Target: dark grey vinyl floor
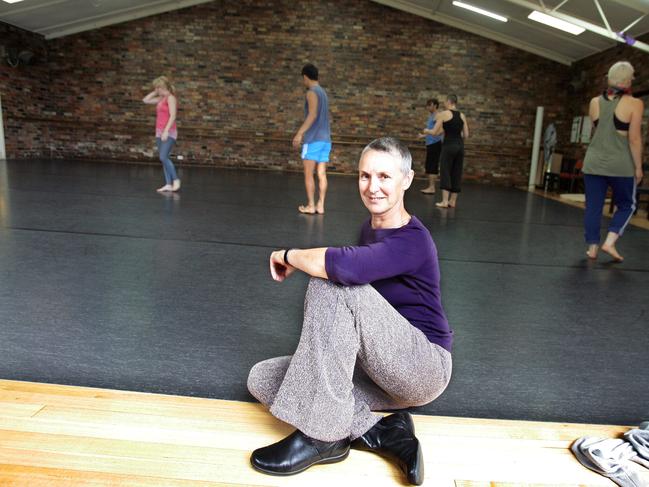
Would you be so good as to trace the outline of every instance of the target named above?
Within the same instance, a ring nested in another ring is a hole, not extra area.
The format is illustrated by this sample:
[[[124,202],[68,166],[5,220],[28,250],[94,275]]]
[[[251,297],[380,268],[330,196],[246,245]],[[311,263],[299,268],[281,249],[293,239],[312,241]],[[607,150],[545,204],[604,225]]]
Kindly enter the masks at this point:
[[[298,341],[306,277],[299,275],[280,285],[269,277],[267,258],[273,248],[352,244],[367,214],[358,198],[355,177],[331,176],[327,215],[311,217],[298,214],[295,207],[304,201],[301,174],[200,168],[182,169],[183,191],[175,196],[161,196],[152,190],[161,183],[160,167],[63,161],[0,161],[0,378],[252,401],[244,386],[249,368],[259,360],[291,353]],[[444,395],[418,412],[429,414],[495,418],[629,424],[649,419],[649,232],[630,227],[618,246],[627,261],[615,265],[602,258],[596,264],[585,260],[581,210],[513,189],[467,184],[456,210],[436,210],[433,198],[417,191],[424,183],[418,180],[407,196],[407,207],[428,226],[438,247],[442,272],[443,303],[456,334],[453,379]]]

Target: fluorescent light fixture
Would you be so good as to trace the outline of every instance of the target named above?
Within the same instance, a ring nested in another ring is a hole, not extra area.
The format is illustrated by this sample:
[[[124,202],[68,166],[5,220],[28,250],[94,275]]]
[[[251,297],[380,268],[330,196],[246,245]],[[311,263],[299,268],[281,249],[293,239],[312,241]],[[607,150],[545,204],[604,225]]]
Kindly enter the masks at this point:
[[[484,15],[493,19],[499,20],[502,22],[507,22],[507,18],[484,9],[470,5],[467,3],[454,1],[453,4],[457,7],[465,8],[466,9],[479,14]]]
[[[10,4],[15,3],[17,3],[24,0],[2,0],[5,2]]]
[[[551,16],[535,10],[527,16],[530,19],[575,35],[578,35],[584,32],[586,29],[560,19]]]
[[[474,6],[460,1],[452,1],[453,5],[459,7],[478,13],[503,22],[507,22],[509,20],[505,17],[486,10]]]

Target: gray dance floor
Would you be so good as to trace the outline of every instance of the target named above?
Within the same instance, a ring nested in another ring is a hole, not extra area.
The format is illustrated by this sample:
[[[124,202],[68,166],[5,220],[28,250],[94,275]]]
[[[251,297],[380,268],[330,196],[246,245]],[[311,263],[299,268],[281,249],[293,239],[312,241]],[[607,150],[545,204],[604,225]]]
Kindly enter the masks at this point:
[[[293,352],[299,336],[306,278],[301,274],[280,285],[269,277],[267,258],[273,248],[353,244],[366,213],[359,199],[354,177],[331,176],[327,215],[310,217],[298,214],[295,207],[304,201],[301,174],[198,168],[182,169],[183,193],[162,197],[152,190],[161,183],[160,167],[63,161],[0,161],[0,378],[252,401],[245,386],[248,369],[259,360]],[[466,185],[457,210],[436,210],[433,198],[417,191],[424,183],[418,180],[407,196],[407,207],[428,226],[438,247],[442,272],[443,303],[456,334],[453,376],[448,390],[419,413],[470,417],[629,424],[649,419],[649,391],[646,366],[649,361],[649,232],[630,227],[618,246],[627,262],[615,265],[602,258],[595,264],[584,259],[582,211],[514,189]]]

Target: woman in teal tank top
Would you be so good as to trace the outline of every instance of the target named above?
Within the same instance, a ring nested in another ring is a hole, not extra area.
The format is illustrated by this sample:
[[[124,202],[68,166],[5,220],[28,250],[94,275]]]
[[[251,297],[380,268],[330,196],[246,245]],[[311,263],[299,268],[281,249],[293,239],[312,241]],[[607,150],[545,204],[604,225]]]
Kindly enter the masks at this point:
[[[617,62],[608,71],[608,87],[603,94],[592,99],[590,103],[589,114],[595,130],[584,160],[584,178],[586,205],[584,224],[588,258],[596,259],[599,250],[601,217],[607,191],[610,186],[617,209],[610,222],[606,239],[600,249],[612,256],[614,260],[621,262],[623,258],[616,249],[616,242],[623,233],[636,208],[635,194],[637,185],[642,178],[642,153],[641,126],[644,107],[642,101],[631,96],[631,87],[634,70],[629,62]]]

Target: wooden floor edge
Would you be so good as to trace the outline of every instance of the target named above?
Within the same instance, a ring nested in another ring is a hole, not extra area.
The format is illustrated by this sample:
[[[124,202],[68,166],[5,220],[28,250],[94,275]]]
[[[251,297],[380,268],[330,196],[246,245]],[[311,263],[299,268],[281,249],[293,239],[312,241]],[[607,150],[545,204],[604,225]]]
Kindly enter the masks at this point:
[[[333,466],[317,466],[295,477],[271,477],[255,471],[250,464],[250,453],[256,448],[276,442],[293,429],[276,419],[259,403],[5,379],[0,379],[0,486],[97,487],[171,487],[245,485],[258,487],[308,485],[313,487],[370,483],[377,487],[401,484],[402,474],[393,463],[366,452],[353,451],[345,462]],[[460,417],[413,414],[419,440],[425,451],[427,485],[442,487],[564,487],[607,487],[610,481],[582,467],[570,452],[570,444],[580,436],[619,437],[632,426]],[[480,455],[466,455],[470,451],[481,451]]]
[[[256,407],[265,408],[256,401],[245,401],[225,399],[200,397],[126,390],[72,385],[8,379],[0,379],[0,389],[21,390],[31,387],[38,389],[44,392],[48,390],[66,394],[72,391],[85,392],[88,397],[99,399],[98,394],[103,394],[105,399],[114,396],[132,396],[140,398],[163,399],[202,403],[235,405],[239,404]],[[635,426],[605,423],[582,423],[519,419],[474,417],[466,416],[455,416],[422,414],[412,413],[413,418],[425,418],[454,421],[478,422],[482,423],[487,422],[502,424],[509,424],[555,426],[572,426],[586,429],[590,427],[595,428],[629,429]]]

